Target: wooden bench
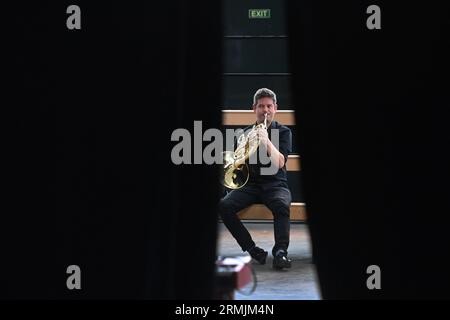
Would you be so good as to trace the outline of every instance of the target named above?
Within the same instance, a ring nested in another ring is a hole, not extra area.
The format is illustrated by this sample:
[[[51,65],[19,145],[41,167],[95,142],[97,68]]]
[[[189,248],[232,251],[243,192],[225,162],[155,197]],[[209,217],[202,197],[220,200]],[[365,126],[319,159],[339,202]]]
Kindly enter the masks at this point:
[[[222,110],[222,121],[223,125],[245,126],[255,122],[255,115],[253,110]],[[295,125],[295,110],[278,110],[275,116],[275,120],[280,122],[282,124],[287,126],[291,126]]]
[[[238,215],[240,219],[247,220],[273,220],[273,216],[271,212],[265,205],[261,204],[255,204],[239,212]],[[290,215],[291,221],[306,221],[306,211],[305,204],[300,202],[292,202],[291,204]]]

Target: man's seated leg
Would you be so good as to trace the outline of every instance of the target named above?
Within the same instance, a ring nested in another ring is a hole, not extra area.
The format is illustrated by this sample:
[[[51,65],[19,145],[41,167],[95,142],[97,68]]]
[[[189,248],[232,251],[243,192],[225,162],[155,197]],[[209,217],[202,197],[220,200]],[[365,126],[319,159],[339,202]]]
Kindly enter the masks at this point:
[[[291,261],[288,257],[288,252],[287,250],[289,245],[290,231],[290,215],[291,193],[287,187],[274,187],[265,191],[264,204],[271,210],[274,217],[274,232],[275,244],[272,250],[272,255],[274,256],[273,263],[273,267],[276,269],[291,268]]]
[[[234,190],[227,194],[219,203],[218,210],[220,216],[225,225],[232,235],[237,241],[243,251],[248,251],[252,258],[259,262],[260,264],[264,264],[268,253],[262,249],[256,246],[250,234],[237,215],[239,211],[255,203],[259,203],[258,188],[255,186],[249,184],[240,189]]]

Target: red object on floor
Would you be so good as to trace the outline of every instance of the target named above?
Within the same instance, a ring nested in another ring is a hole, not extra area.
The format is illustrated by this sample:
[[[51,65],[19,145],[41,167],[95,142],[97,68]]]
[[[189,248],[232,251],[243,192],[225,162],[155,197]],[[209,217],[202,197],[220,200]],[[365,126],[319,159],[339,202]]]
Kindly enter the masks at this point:
[[[216,261],[217,291],[221,293],[220,296],[234,296],[234,290],[240,289],[249,284],[252,280],[251,257],[247,256],[238,256],[236,257],[221,257]]]

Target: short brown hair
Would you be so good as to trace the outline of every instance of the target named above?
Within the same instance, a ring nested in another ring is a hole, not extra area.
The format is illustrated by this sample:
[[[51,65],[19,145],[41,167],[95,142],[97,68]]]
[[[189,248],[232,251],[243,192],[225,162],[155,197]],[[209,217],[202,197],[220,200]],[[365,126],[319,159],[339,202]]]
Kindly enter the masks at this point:
[[[256,105],[258,99],[265,97],[268,97],[273,99],[275,105],[277,102],[276,94],[271,90],[267,88],[259,88],[254,95],[253,101],[253,105]]]

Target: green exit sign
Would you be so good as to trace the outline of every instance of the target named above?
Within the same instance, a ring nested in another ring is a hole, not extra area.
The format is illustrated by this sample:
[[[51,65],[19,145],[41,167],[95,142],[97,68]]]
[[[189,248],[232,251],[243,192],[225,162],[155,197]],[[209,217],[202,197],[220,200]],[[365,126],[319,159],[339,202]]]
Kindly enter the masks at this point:
[[[271,10],[269,9],[249,9],[249,19],[269,19],[271,16]]]

